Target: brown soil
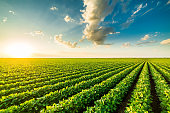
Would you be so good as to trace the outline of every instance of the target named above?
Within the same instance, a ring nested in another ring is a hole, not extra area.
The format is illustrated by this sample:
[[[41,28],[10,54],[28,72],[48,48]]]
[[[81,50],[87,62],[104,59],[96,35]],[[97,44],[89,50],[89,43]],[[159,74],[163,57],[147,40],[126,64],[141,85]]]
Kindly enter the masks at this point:
[[[152,76],[150,72],[150,67],[149,69],[149,74],[151,87],[151,91],[152,103],[151,102],[152,111],[155,113],[161,113],[161,111],[160,102],[158,97],[156,93],[154,79],[153,81]]]
[[[124,113],[126,106],[127,108],[128,101],[131,97],[131,95],[134,89],[139,78],[140,72],[141,74],[142,69],[141,69],[138,74],[136,79],[132,85],[130,89],[127,93],[127,94],[121,103],[118,107],[116,111],[116,113]],[[142,66],[142,68],[143,68],[143,67]]]

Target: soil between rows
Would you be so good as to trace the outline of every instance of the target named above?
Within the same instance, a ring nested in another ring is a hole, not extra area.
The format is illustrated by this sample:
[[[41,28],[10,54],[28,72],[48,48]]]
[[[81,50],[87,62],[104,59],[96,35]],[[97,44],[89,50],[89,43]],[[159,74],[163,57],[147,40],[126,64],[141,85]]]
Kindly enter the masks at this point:
[[[155,84],[153,78],[152,80],[152,76],[150,70],[150,66],[149,68],[149,73],[151,88],[151,92],[152,104],[151,102],[152,111],[155,113],[161,113],[161,111],[160,102],[155,89]]]
[[[116,113],[124,113],[125,110],[127,106],[128,102],[131,97],[131,95],[134,89],[139,78],[139,76],[143,68],[144,67],[142,67],[137,76],[137,77],[132,85],[130,89],[127,93],[127,94],[124,98],[120,105],[118,107],[116,111]],[[143,64],[143,66],[144,66],[144,65]]]
[[[151,64],[153,67],[154,65],[154,67],[161,75],[165,80],[167,83],[168,84],[170,85],[170,83],[166,77],[158,70],[155,68],[155,65]]]
[[[94,103],[97,99],[95,101],[91,102],[88,106],[89,107],[95,106],[94,105]],[[110,90],[107,91],[100,96],[101,99],[102,95],[103,97],[105,93],[106,95]],[[126,76],[122,78],[117,84],[123,80]],[[81,112],[84,112],[86,109],[87,108],[83,109],[82,108]],[[128,73],[126,75],[130,74],[134,69],[132,70]],[[117,85],[114,85],[111,89],[115,87]],[[140,74],[142,69],[139,71]],[[135,67],[136,69],[139,65],[136,67]],[[144,66],[144,65],[143,64],[143,66]],[[143,68],[143,67],[142,66],[142,68]],[[139,74],[138,75],[139,77]],[[138,80],[138,77],[137,78]],[[86,106],[86,107],[87,107],[87,106]]]

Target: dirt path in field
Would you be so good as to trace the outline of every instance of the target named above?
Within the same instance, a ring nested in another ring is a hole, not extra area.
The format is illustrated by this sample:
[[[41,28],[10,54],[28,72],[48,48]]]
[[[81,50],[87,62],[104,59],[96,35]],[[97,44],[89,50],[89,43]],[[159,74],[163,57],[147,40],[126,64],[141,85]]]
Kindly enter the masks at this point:
[[[151,91],[152,103],[151,102],[152,111],[155,113],[161,113],[161,111],[160,102],[158,97],[156,93],[154,79],[153,81],[152,76],[150,72],[150,67],[149,69],[149,74],[151,87]]]
[[[136,79],[135,80],[130,89],[127,93],[127,94],[121,103],[118,107],[116,111],[116,113],[124,113],[125,110],[127,106],[128,102],[128,101],[131,97],[131,95],[134,89],[139,78],[139,76],[143,68],[142,66],[142,68],[139,72]],[[144,66],[144,65],[143,64],[143,66]]]

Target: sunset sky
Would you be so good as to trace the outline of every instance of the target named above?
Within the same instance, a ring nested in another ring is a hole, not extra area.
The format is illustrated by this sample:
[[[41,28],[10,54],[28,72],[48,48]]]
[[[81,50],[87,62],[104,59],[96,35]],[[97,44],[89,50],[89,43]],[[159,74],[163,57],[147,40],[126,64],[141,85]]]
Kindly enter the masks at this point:
[[[0,58],[27,57],[31,58],[54,57],[119,57],[170,57],[170,1],[166,0],[0,0]]]

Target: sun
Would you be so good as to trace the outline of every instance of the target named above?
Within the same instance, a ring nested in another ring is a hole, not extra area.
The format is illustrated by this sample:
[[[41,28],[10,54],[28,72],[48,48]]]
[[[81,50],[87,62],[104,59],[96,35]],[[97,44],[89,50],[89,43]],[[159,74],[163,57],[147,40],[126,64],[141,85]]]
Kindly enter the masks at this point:
[[[33,50],[31,46],[29,44],[25,43],[17,43],[9,45],[8,46],[6,49],[6,53],[11,57],[18,58],[26,58],[31,56],[33,52]]]

